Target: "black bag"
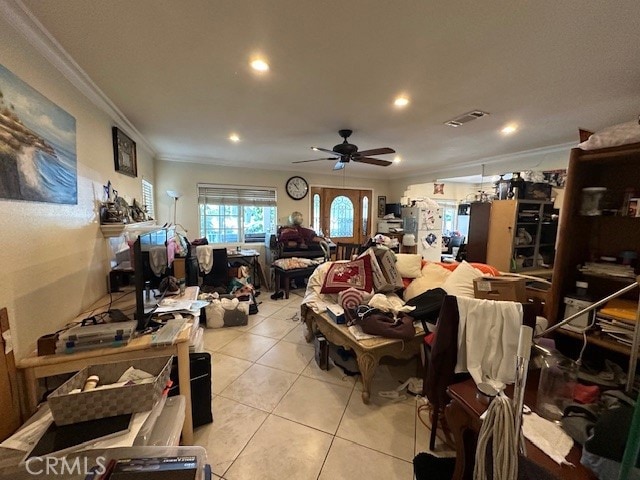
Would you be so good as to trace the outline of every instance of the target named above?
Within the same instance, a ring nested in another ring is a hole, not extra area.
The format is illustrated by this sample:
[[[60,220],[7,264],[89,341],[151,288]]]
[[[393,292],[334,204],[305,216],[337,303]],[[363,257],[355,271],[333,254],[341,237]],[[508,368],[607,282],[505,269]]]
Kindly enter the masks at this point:
[[[391,313],[383,312],[371,308],[370,312],[363,315],[359,315],[356,323],[361,326],[363,332],[372,335],[377,335],[389,338],[395,338],[405,340],[409,340],[415,337],[415,329],[413,325],[413,318],[405,314],[396,317]]]
[[[211,353],[203,352],[205,353],[190,353],[191,404],[192,410],[192,419],[194,428],[205,424],[213,422],[212,409],[211,382]],[[174,356],[170,377],[173,382],[173,384],[169,391],[168,396],[179,395],[178,368],[177,357]]]
[[[422,320],[434,324],[436,323],[446,292],[441,288],[437,288],[428,290],[417,296],[407,301],[405,305],[417,307],[410,313],[412,317],[417,320]]]

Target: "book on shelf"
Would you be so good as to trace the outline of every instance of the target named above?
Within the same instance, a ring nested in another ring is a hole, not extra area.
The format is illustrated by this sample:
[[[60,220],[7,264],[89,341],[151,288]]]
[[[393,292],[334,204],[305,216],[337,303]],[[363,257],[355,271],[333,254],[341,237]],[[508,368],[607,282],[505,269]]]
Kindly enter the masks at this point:
[[[103,477],[110,480],[195,480],[197,472],[197,456],[173,456],[171,457],[125,458],[116,460],[107,466],[107,471]]]
[[[626,336],[613,333],[610,333],[607,335],[611,337],[619,343],[629,346],[631,346],[633,342],[632,340],[634,340],[631,338]]]
[[[635,324],[636,320],[638,305],[637,301],[635,301],[624,299],[616,298],[606,303],[606,304],[598,313],[606,318],[613,319]]]
[[[634,279],[637,277],[632,266],[608,263],[586,262],[583,266],[578,269],[583,273],[606,276]]]
[[[633,336],[633,332],[628,330],[620,329],[613,327],[601,326],[601,332],[609,334],[613,333],[630,337],[631,339]]]

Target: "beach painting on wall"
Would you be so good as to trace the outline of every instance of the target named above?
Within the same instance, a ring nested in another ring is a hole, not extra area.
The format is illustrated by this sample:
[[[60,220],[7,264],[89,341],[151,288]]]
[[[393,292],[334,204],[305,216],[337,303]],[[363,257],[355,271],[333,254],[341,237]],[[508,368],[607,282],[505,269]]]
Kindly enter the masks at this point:
[[[76,143],[76,123],[75,118],[21,80],[2,65],[0,65],[0,200],[7,199],[65,204],[77,204],[77,166]]]

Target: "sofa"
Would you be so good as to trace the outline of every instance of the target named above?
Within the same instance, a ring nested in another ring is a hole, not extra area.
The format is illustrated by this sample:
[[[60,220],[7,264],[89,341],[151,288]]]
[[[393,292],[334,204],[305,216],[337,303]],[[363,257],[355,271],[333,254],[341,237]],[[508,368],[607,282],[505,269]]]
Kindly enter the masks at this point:
[[[386,296],[396,302],[404,303],[429,290],[443,288],[448,294],[474,297],[473,279],[483,275],[501,275],[498,270],[488,265],[479,263],[456,262],[451,264],[424,261],[419,254],[395,254],[395,266],[397,273],[402,279],[402,288],[394,292],[384,291]],[[304,305],[315,313],[323,313],[329,305],[339,303],[338,292],[326,293],[327,289],[323,289],[328,271],[335,262],[326,262],[318,267],[309,280],[302,303]],[[349,285],[345,283],[344,291],[348,289]]]

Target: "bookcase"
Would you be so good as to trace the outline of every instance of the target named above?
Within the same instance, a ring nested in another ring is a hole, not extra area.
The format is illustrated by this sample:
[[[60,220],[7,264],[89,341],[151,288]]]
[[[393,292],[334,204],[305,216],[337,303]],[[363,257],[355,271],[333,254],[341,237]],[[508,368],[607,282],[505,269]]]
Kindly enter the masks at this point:
[[[588,151],[575,148],[571,152],[558,237],[548,309],[550,324],[556,323],[564,317],[563,299],[566,295],[575,292],[575,281],[585,281],[589,284],[588,293],[595,300],[599,300],[617,291],[636,280],[602,273],[585,273],[578,268],[586,262],[598,262],[607,257],[617,259],[623,251],[640,251],[640,217],[628,216],[624,208],[625,191],[631,187],[640,192],[640,143]],[[586,216],[580,214],[583,197],[583,189],[589,187],[603,187],[607,189],[600,203],[601,215]],[[588,342],[604,348],[629,355],[630,348],[595,332],[589,332]],[[638,302],[638,288],[624,295],[626,299]],[[582,339],[582,335],[560,329],[559,332]]]
[[[553,208],[553,202],[519,199],[521,200],[496,200],[491,205],[490,217],[486,256],[486,262],[501,271],[508,272],[524,272],[534,270],[548,265],[552,265],[554,261],[556,238],[558,227],[558,210]]]

